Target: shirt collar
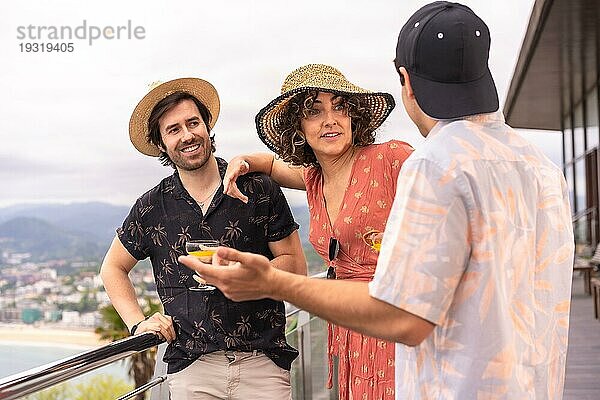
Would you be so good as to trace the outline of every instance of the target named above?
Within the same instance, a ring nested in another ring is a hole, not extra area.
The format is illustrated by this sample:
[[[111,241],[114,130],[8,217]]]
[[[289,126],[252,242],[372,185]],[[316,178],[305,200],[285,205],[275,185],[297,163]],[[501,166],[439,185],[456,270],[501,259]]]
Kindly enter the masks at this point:
[[[182,182],[179,175],[179,174],[176,168],[172,176],[173,189],[173,193],[176,198],[182,198],[189,195]],[[224,159],[217,157],[215,157],[217,164],[220,176],[222,181],[223,180],[227,167],[228,163]]]
[[[427,135],[426,139],[430,138],[436,134],[444,127],[450,123],[463,120],[471,122],[475,124],[482,125],[492,125],[505,124],[505,119],[502,111],[498,110],[498,111],[490,113],[473,115],[460,118],[452,119],[438,120],[437,122]]]

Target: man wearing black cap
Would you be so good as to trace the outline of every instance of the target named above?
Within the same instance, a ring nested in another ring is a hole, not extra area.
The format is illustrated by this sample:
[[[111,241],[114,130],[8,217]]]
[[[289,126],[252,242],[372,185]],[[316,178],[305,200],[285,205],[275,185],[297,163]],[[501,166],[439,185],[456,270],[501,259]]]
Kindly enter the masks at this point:
[[[420,9],[409,19],[400,32],[395,63],[401,79],[404,108],[427,141],[404,162],[398,181],[396,196],[387,225],[374,279],[370,284],[338,281],[311,281],[269,268],[265,258],[221,248],[217,257],[241,263],[236,267],[221,271],[188,258],[181,259],[235,300],[268,297],[287,300],[334,323],[371,335],[402,343],[396,346],[396,399],[560,399],[563,391],[574,245],[567,186],[560,170],[537,149],[506,125],[498,104],[496,88],[488,67],[490,37],[487,25],[467,7],[457,3],[435,2]]]

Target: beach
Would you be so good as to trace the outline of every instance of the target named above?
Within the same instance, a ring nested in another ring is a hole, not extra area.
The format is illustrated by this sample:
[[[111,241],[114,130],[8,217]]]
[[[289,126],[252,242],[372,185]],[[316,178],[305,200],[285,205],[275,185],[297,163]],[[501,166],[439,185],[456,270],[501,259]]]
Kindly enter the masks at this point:
[[[58,327],[18,325],[2,324],[0,328],[0,378],[21,372],[69,357],[103,346],[108,341],[101,341],[93,331]],[[99,375],[111,375],[129,382],[127,361],[118,361],[90,372],[78,378],[74,378],[71,382],[79,382],[87,380],[90,376]]]
[[[46,346],[75,347],[89,349],[99,347],[109,342],[100,340],[99,335],[95,334],[92,330],[81,330],[69,328],[44,326],[42,327],[37,327],[19,324],[13,325],[0,325],[0,344],[16,344],[32,346]]]

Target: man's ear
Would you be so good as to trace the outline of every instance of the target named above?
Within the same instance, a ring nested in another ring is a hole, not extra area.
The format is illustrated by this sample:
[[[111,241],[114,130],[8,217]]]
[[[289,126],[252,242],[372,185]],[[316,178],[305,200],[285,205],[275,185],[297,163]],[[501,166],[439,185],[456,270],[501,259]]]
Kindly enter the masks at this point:
[[[159,144],[157,146],[158,149],[162,152],[166,153],[162,139],[162,134],[159,140]]]
[[[403,81],[403,86],[406,90],[406,95],[410,98],[414,97],[414,93],[410,82],[410,77],[408,71],[404,68],[406,67],[401,67],[397,70],[401,77],[401,81]]]

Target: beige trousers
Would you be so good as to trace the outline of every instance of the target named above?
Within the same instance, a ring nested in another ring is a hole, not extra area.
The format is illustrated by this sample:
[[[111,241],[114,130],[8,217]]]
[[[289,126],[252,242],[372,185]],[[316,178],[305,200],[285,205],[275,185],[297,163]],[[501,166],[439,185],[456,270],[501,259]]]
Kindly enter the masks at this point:
[[[290,372],[279,367],[264,354],[255,352],[218,351],[205,355],[180,372],[168,375],[168,382],[172,400],[213,400],[217,399],[228,400],[291,400]]]

